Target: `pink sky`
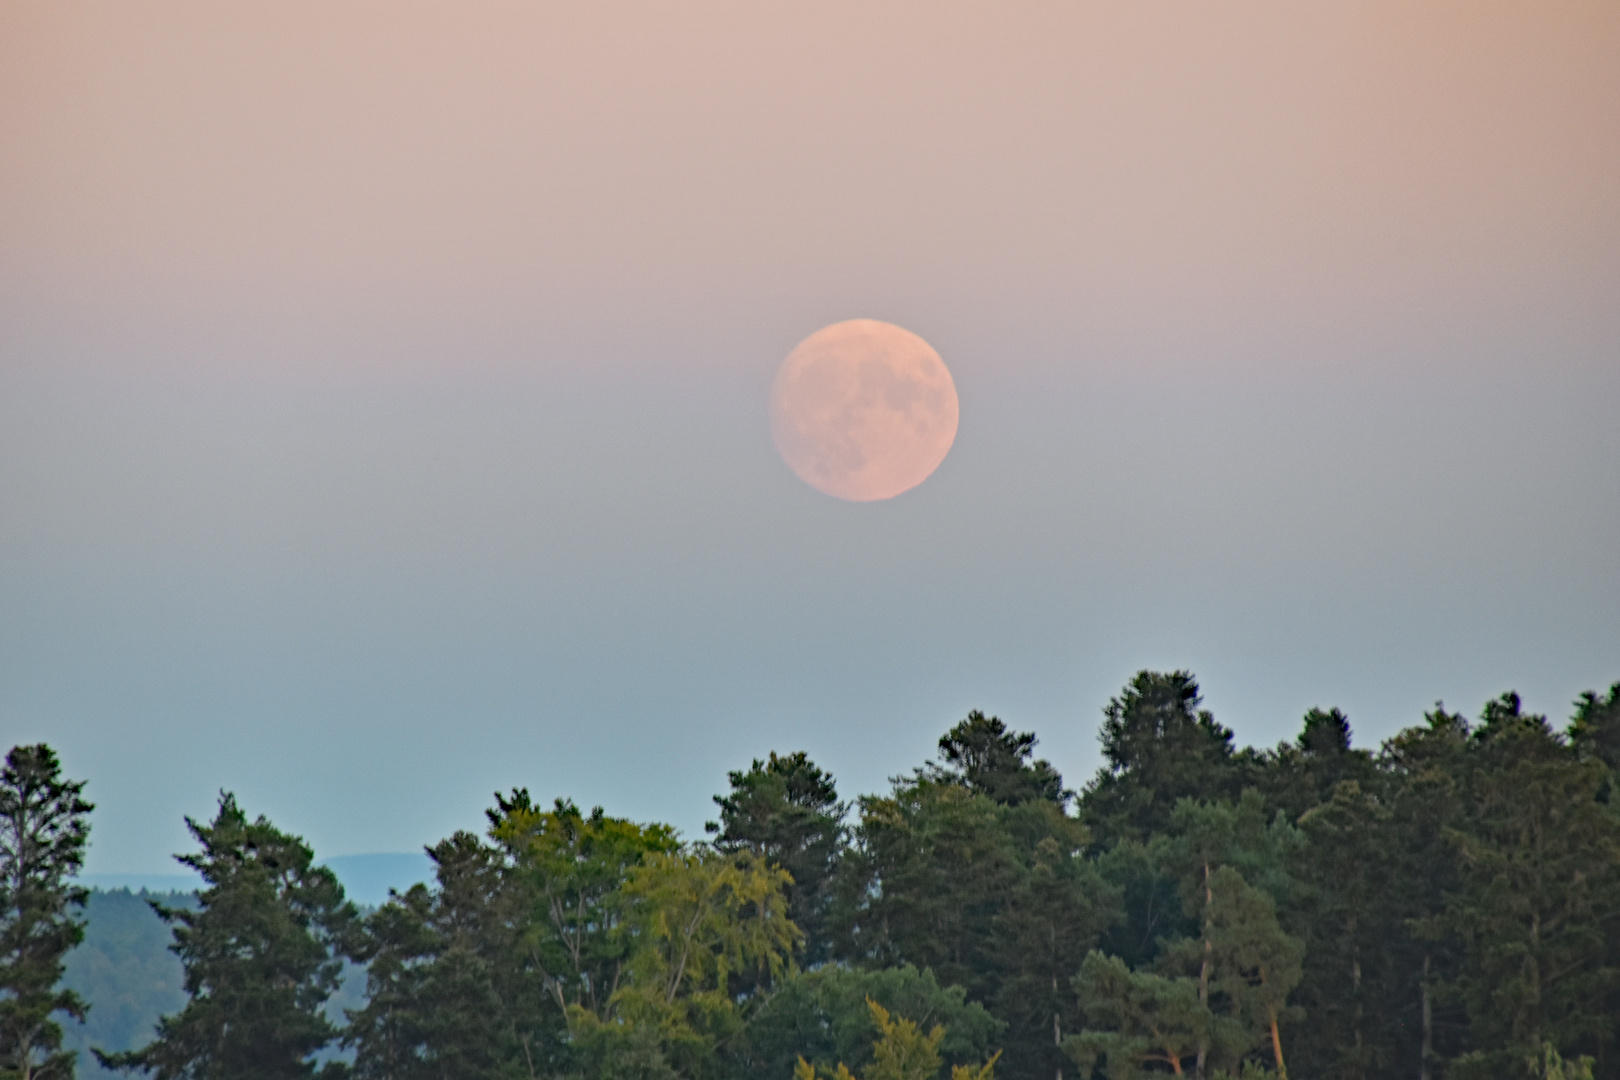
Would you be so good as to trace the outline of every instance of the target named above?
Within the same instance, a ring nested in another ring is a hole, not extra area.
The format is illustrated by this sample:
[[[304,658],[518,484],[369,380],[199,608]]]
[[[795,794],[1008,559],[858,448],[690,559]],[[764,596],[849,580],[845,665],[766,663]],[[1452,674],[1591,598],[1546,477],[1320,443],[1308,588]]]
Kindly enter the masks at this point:
[[[770,750],[807,749],[853,796],[922,761],[940,733],[975,707],[1032,730],[1072,785],[1095,769],[1098,710],[1139,667],[1191,668],[1243,743],[1291,738],[1307,707],[1344,706],[1365,746],[1416,720],[1438,697],[1467,712],[1510,686],[1560,720],[1574,695],[1620,675],[1620,3],[1482,0],[972,3],[944,0],[454,2],[7,0],[0,4],[0,733],[52,741],[99,805],[92,870],[160,871],[223,786],[329,854],[408,850],[479,822],[490,791],[515,785],[698,831],[727,772]],[[854,505],[812,492],[772,449],[766,395],[783,356],[816,328],[853,317],[896,322],[939,350],[961,395],[958,436],[937,473],[893,501]]]
[[[39,0],[0,7],[0,280],[26,296],[195,321],[200,312],[312,319],[407,311],[496,322],[647,318],[704,324],[771,312],[801,333],[844,315],[970,307],[981,321],[1108,324],[1125,334],[1146,323],[1282,318],[1333,322],[1354,311],[1485,313],[1553,292],[1578,292],[1620,269],[1620,9],[1607,2],[1280,3],[651,3],[85,3]]]

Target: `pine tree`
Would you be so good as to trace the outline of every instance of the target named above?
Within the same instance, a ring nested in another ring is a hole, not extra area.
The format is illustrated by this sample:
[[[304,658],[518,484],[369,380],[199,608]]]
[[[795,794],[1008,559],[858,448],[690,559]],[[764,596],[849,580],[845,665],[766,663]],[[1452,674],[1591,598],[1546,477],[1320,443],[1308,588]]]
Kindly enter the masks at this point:
[[[1396,1029],[1386,1043],[1392,1056],[1390,1072],[1430,1080],[1441,1073],[1444,1061],[1467,1050],[1467,1015],[1453,996],[1445,992],[1462,964],[1463,944],[1442,920],[1447,898],[1457,889],[1458,857],[1450,838],[1466,810],[1461,788],[1468,764],[1470,727],[1466,719],[1437,705],[1422,725],[1403,730],[1383,745],[1379,763],[1386,776],[1389,808],[1388,895],[1397,930],[1382,944],[1397,965],[1388,1003]]]
[[[1298,825],[1309,841],[1296,864],[1309,889],[1302,926],[1307,946],[1301,1001],[1311,1018],[1296,1040],[1299,1073],[1334,1080],[1364,1080],[1389,1073],[1396,1051],[1391,1042],[1397,1028],[1395,1011],[1400,995],[1395,943],[1407,936],[1394,895],[1394,834],[1390,809],[1354,779],[1337,783],[1330,799],[1302,816]]]
[[[1149,1080],[1166,1068],[1178,1077],[1195,1064],[1200,1048],[1209,1045],[1217,1020],[1203,1000],[1195,979],[1132,971],[1121,959],[1094,951],[1087,956],[1075,981],[1088,1025],[1082,1032],[1065,1040],[1064,1049],[1079,1067],[1079,1075],[1088,1078],[1100,1063],[1110,1080]]]
[[[844,957],[872,967],[907,963],[933,970],[943,983],[960,985],[1008,1025],[1002,1072],[1015,1080],[1054,1080],[1066,1062],[1057,1047],[1079,1018],[1072,978],[1077,964],[1117,915],[1117,891],[1107,885],[1084,854],[1088,837],[1081,822],[1067,813],[1061,779],[1046,762],[1033,760],[1034,736],[1010,732],[999,721],[975,714],[949,732],[940,742],[943,760],[895,781],[891,796],[861,798],[854,848],[843,858],[838,918]]]
[[[1576,712],[1569,727],[1569,737],[1571,744],[1582,758],[1598,760],[1612,771],[1620,771],[1620,682],[1611,686],[1606,698],[1601,698],[1592,691],[1583,692],[1576,703]]]
[[[73,992],[59,989],[65,954],[84,938],[81,912],[88,893],[71,882],[82,866],[89,833],[88,815],[94,807],[81,797],[85,783],[63,780],[58,759],[47,745],[13,747],[0,774],[0,1078],[7,1080],[72,1080],[76,1054],[61,1050],[62,1029],[51,1017],[59,1013],[82,1021],[89,1007]]]
[[[997,959],[998,983],[992,1003],[995,1014],[1008,1025],[1007,1043],[1021,1074],[1062,1080],[1068,1060],[1061,1050],[1064,1039],[1078,1029],[1080,1014],[1072,976],[1107,928],[1117,920],[1120,908],[1120,892],[1104,881],[1093,861],[1083,856],[1085,833],[1072,819],[1062,819],[1070,825],[1067,838],[1057,826],[1036,844],[1004,907],[993,920],[993,953]],[[1035,803],[1010,810],[1016,816],[1038,809]],[[1045,805],[1048,816],[1054,812],[1050,804]]]
[[[1299,1018],[1300,1010],[1289,1008],[1288,999],[1302,977],[1303,942],[1285,933],[1277,920],[1274,901],[1264,891],[1250,886],[1232,866],[1223,866],[1211,876],[1208,922],[1215,977],[1213,986],[1229,1003],[1233,1017],[1243,1022],[1259,1043],[1268,1043],[1271,1059],[1280,1080],[1288,1077],[1281,1035],[1281,1021]]]
[[[788,872],[793,881],[789,889],[789,916],[804,935],[804,961],[813,965],[831,957],[832,943],[826,925],[835,894],[837,869],[846,833],[843,821],[849,807],[838,799],[834,780],[801,752],[778,756],[772,751],[767,761],[755,760],[749,770],[729,773],[731,793],[713,798],[720,808],[720,822],[707,824],[717,849],[730,852],[746,850]]]
[[[1152,836],[1167,831],[1175,804],[1182,798],[1236,800],[1259,761],[1252,753],[1235,753],[1232,732],[1215,721],[1211,713],[1199,708],[1201,700],[1197,683],[1189,672],[1159,673],[1143,671],[1106,708],[1101,737],[1106,764],[1081,795],[1081,816],[1093,833],[1093,841],[1105,849],[1125,840],[1144,842]]]
[[[147,1072],[159,1080],[290,1080],[318,1073],[312,1056],[332,1043],[339,1033],[322,1012],[326,1001],[340,984],[344,955],[353,948],[358,916],[331,870],[314,865],[312,852],[301,840],[278,831],[264,816],[250,822],[231,794],[225,793],[213,823],[203,825],[188,817],[187,826],[203,850],[178,858],[206,881],[197,910],[158,908],[159,914],[174,926],[174,952],[182,959],[189,1002],[181,1012],[160,1021],[157,1039],[142,1050],[118,1054],[96,1053],[105,1066]],[[322,1076],[340,1076],[347,1070],[335,1062],[319,1070]]]
[[[1269,1029],[1269,1021],[1257,1027],[1241,992],[1253,966],[1236,952],[1241,935],[1261,933],[1250,925],[1261,905],[1269,912],[1267,934],[1276,926],[1273,897],[1295,897],[1302,891],[1288,869],[1304,839],[1281,815],[1267,823],[1263,798],[1256,789],[1248,789],[1236,805],[1183,799],[1173,811],[1171,834],[1154,842],[1163,864],[1179,870],[1181,903],[1195,928],[1187,937],[1163,939],[1160,965],[1196,980],[1200,1001],[1221,1020],[1209,1029],[1209,1042],[1198,1047],[1195,1075],[1206,1077],[1211,1068],[1235,1066]],[[1245,915],[1234,923],[1234,909]],[[1252,890],[1247,878],[1260,885]]]
[[[382,906],[366,919],[359,958],[367,962],[367,1004],[351,1016],[345,1040],[356,1049],[354,1072],[362,1080],[482,1080],[486,1077],[527,1074],[526,1064],[549,1064],[563,1023],[558,1009],[545,1016],[545,985],[527,969],[533,953],[524,940],[528,907],[513,886],[501,850],[461,831],[429,849],[436,868],[437,889],[418,885]]]
[[[1259,780],[1269,805],[1286,813],[1291,820],[1297,820],[1311,809],[1331,801],[1335,787],[1342,782],[1352,781],[1371,791],[1377,784],[1377,770],[1372,755],[1351,745],[1351,729],[1347,717],[1337,708],[1328,710],[1312,709],[1305,715],[1301,733],[1295,742],[1282,744],[1266,756]]]
[[[1569,743],[1582,760],[1599,762],[1610,771],[1599,797],[1613,815],[1620,815],[1620,683],[1614,683],[1604,698],[1591,691],[1582,693],[1576,703],[1576,710],[1568,729]],[[1620,1062],[1614,1048],[1620,1029],[1596,1034],[1589,1047],[1595,1055],[1596,1074],[1600,1080],[1613,1080],[1620,1075]],[[1606,967],[1620,971],[1620,912],[1616,912],[1605,929],[1607,944]],[[1604,1009],[1610,1016],[1620,1016],[1620,985],[1609,991]]]
[[[1523,712],[1517,694],[1507,694],[1488,705],[1473,739],[1464,794],[1469,813],[1450,836],[1459,853],[1459,887],[1450,897],[1441,923],[1464,943],[1467,955],[1455,987],[1467,1005],[1478,1049],[1456,1062],[1447,1075],[1493,1077],[1541,1058],[1546,1044],[1560,1051],[1613,1034],[1614,1020],[1601,1005],[1620,977],[1607,962],[1605,932],[1620,912],[1620,821],[1597,799],[1607,780],[1606,770],[1597,762],[1581,762],[1540,716]]]
[[[1046,761],[1032,758],[1037,738],[1033,733],[1012,732],[999,718],[975,710],[939,739],[940,763],[936,771],[940,777],[955,781],[998,804],[1015,805],[1032,801],[1044,801],[1063,805],[1073,795],[1063,789],[1061,775]]]

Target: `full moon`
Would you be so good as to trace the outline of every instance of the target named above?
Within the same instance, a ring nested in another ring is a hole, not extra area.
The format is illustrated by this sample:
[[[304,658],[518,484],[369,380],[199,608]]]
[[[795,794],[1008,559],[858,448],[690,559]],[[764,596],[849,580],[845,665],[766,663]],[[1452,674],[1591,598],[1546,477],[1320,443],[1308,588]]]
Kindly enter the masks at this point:
[[[847,500],[867,502],[892,498],[920,484],[934,472],[951,447],[958,427],[959,407],[953,380],[939,354],[920,337],[900,327],[876,320],[860,319],[829,325],[803,340],[783,361],[770,396],[772,438],[785,461],[802,480],[823,493]]]

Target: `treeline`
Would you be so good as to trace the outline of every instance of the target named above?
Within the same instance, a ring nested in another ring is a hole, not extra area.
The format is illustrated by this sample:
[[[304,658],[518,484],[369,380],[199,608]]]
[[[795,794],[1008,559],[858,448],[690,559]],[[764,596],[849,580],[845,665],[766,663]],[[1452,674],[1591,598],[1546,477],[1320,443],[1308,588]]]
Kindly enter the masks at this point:
[[[948,1067],[955,1080],[1117,1080],[1171,1074],[1203,1077],[1620,1079],[1620,686],[1581,698],[1562,732],[1506,694],[1473,721],[1439,708],[1374,751],[1353,746],[1344,714],[1313,709],[1296,740],[1267,751],[1241,749],[1201,704],[1191,675],[1142,672],[1107,706],[1101,736],[1106,765],[1077,794],[1035,750],[1035,738],[975,711],[940,738],[936,759],[852,804],[805,754],[773,755],[731,775],[706,841],[516,790],[495,800],[485,834],[459,833],[430,848],[437,878],[362,916],[305,845],[223,796],[212,821],[189,823],[201,849],[182,858],[206,880],[195,909],[166,908],[189,999],[142,1049],[105,1056],[105,1063],[159,1078],[353,1076],[360,1080],[750,1080],[754,1078],[931,1080]],[[27,846],[6,841],[0,1051],[0,1076],[69,1076],[52,1016],[74,1015],[84,1004],[54,989],[80,897],[66,883],[82,855],[87,806],[43,746],[13,750],[3,781],[7,836],[17,833],[19,776],[47,773],[62,806],[53,864],[31,871]],[[324,1010],[347,960],[367,966],[367,998],[339,1025]]]

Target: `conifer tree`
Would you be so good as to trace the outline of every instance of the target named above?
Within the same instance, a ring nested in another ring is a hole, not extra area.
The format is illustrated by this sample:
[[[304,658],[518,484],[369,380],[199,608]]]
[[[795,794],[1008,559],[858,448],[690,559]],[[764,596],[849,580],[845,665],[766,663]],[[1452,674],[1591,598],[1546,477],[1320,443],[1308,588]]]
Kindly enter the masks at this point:
[[[1457,889],[1458,856],[1450,837],[1465,811],[1461,785],[1468,766],[1470,726],[1464,717],[1437,706],[1421,725],[1403,730],[1384,744],[1378,764],[1387,777],[1390,841],[1387,849],[1390,861],[1388,900],[1393,909],[1396,930],[1383,945],[1399,965],[1392,988],[1393,1019],[1408,1036],[1388,1044],[1391,1070],[1427,1080],[1439,1075],[1446,1060],[1466,1051],[1467,1017],[1459,1002],[1445,991],[1461,965],[1463,945],[1441,920],[1447,897]]]
[[[1489,1078],[1542,1058],[1544,1045],[1565,1052],[1583,1041],[1612,1036],[1615,1021],[1602,1004],[1620,974],[1607,964],[1605,931],[1620,914],[1620,821],[1597,800],[1608,776],[1600,763],[1579,761],[1541,717],[1523,712],[1518,695],[1506,694],[1486,708],[1472,745],[1464,795],[1469,813],[1449,835],[1459,852],[1459,887],[1449,898],[1440,924],[1463,941],[1467,954],[1455,988],[1467,1005],[1478,1049],[1455,1062],[1448,1076]]]
[[[59,989],[65,954],[84,938],[83,922],[79,915],[88,893],[71,882],[83,865],[92,806],[81,797],[85,784],[63,779],[56,755],[44,744],[13,747],[0,771],[0,1078],[7,1080],[72,1080],[76,1055],[61,1050],[62,1028],[51,1017],[59,1013],[82,1021],[88,1007],[74,992]]]
[[[1309,1073],[1333,1080],[1365,1080],[1390,1073],[1395,1054],[1391,1041],[1399,1027],[1396,1013],[1402,989],[1397,973],[1398,943],[1407,935],[1395,897],[1396,842],[1390,810],[1356,780],[1339,781],[1330,799],[1302,816],[1298,825],[1309,841],[1297,863],[1308,889],[1301,929],[1307,945],[1301,997],[1310,1019],[1296,1040]]]
[[[1612,771],[1620,771],[1620,683],[1614,683],[1605,697],[1600,697],[1592,691],[1583,692],[1576,703],[1576,711],[1569,728],[1570,742],[1582,757],[1599,761]]]
[[[942,763],[933,763],[896,782],[889,797],[862,797],[854,847],[842,860],[839,919],[844,957],[871,967],[908,963],[933,970],[943,983],[960,985],[1008,1025],[1003,1073],[1018,1080],[1054,1080],[1066,1062],[1058,1046],[1079,1018],[1072,973],[1117,913],[1118,896],[1084,855],[1088,837],[1082,823],[1068,813],[1061,779],[1048,763],[1033,759],[1034,736],[1010,731],[998,720],[974,713],[940,740]]]
[[[1247,877],[1263,886],[1264,903],[1270,905],[1274,896],[1294,897],[1301,890],[1288,869],[1304,838],[1281,816],[1267,823],[1263,796],[1251,787],[1236,804],[1181,799],[1172,814],[1170,834],[1157,839],[1154,845],[1162,865],[1179,870],[1181,900],[1192,930],[1186,937],[1165,937],[1160,962],[1195,980],[1201,1002],[1234,1024],[1212,1026],[1208,1043],[1198,1048],[1194,1074],[1204,1078],[1212,1067],[1237,1064],[1259,1036],[1235,1021],[1244,1012],[1236,995],[1238,958],[1221,944],[1223,932],[1229,939],[1238,928],[1221,922],[1222,912],[1231,908],[1233,889],[1248,889]]]
[[[1211,876],[1208,922],[1216,990],[1230,1003],[1231,1016],[1247,1025],[1252,1043],[1269,1043],[1270,1057],[1280,1080],[1287,1080],[1288,1073],[1281,1035],[1281,1021],[1298,1018],[1299,1010],[1290,1008],[1288,998],[1301,979],[1304,943],[1282,931],[1271,896],[1248,884],[1232,866],[1223,866]]]
[[[1336,709],[1312,709],[1304,717],[1301,733],[1293,743],[1284,743],[1265,757],[1259,780],[1270,805],[1296,821],[1311,809],[1329,802],[1337,785],[1349,780],[1371,790],[1377,785],[1377,770],[1372,755],[1351,745],[1351,730],[1347,716]]]
[[[345,1039],[356,1051],[354,1071],[359,1080],[474,1080],[505,1075],[519,1065],[548,1066],[563,1026],[560,1012],[544,1015],[548,996],[544,983],[532,976],[533,946],[525,942],[527,906],[513,887],[501,851],[467,832],[457,832],[428,851],[435,864],[437,889],[416,885],[366,918],[359,958],[367,962],[367,1002],[351,1016]]]
[[[313,1056],[336,1040],[339,1033],[322,1012],[327,1000],[340,984],[344,955],[353,948],[358,915],[331,870],[314,865],[313,853],[300,839],[281,832],[262,816],[251,822],[230,793],[222,793],[216,818],[205,826],[188,817],[187,826],[203,849],[178,859],[198,872],[206,882],[197,910],[154,907],[174,928],[174,951],[183,963],[189,1002],[180,1013],[162,1019],[155,1042],[135,1052],[96,1055],[106,1066],[147,1073],[159,1080],[289,1080],[316,1075],[342,1076],[346,1067],[331,1061],[318,1071]]]
[[[1200,995],[1196,981],[1187,977],[1168,977],[1153,973],[1132,971],[1122,960],[1094,951],[1087,956],[1075,981],[1087,1020],[1087,1029],[1065,1040],[1064,1049],[1079,1066],[1081,1077],[1089,1077],[1100,1063],[1109,1080],[1147,1080],[1166,1069],[1179,1076],[1195,1065],[1201,1047],[1209,1046],[1218,1021]]]
[[[717,849],[730,852],[746,850],[788,872],[792,880],[789,890],[789,916],[804,935],[804,962],[820,963],[831,957],[832,945],[826,924],[835,895],[837,869],[846,833],[843,821],[849,806],[839,800],[833,778],[815,765],[803,751],[779,756],[773,751],[766,761],[755,760],[749,770],[729,773],[731,793],[713,798],[720,809],[720,821],[707,824]]]
[[[1063,789],[1061,776],[1047,761],[1034,759],[1033,754],[1037,739],[1033,733],[1011,731],[999,718],[974,710],[937,741],[941,761],[935,774],[958,783],[998,804],[1015,805],[1032,801],[1044,801],[1063,805],[1073,795]]]
[[[1106,708],[1101,735],[1105,765],[1081,795],[1081,811],[1095,842],[1106,848],[1124,840],[1142,841],[1168,830],[1175,805],[1182,798],[1235,800],[1258,763],[1256,755],[1234,751],[1232,731],[1217,723],[1211,713],[1200,708],[1199,687],[1190,672],[1159,673],[1142,670]]]

